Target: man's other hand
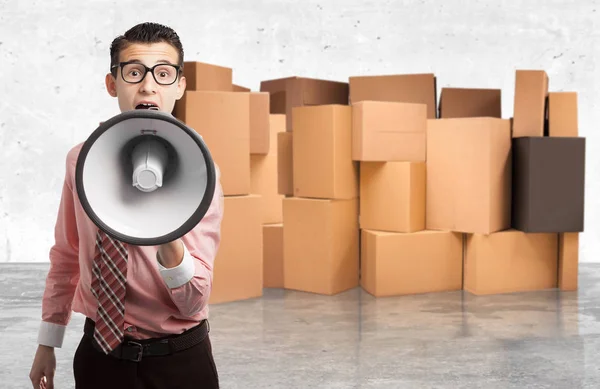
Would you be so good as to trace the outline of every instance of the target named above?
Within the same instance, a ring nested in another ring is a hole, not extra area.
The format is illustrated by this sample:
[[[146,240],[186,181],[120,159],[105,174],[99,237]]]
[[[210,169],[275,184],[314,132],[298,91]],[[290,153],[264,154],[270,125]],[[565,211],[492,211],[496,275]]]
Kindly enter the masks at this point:
[[[56,368],[56,361],[54,349],[55,348],[42,345],[39,345],[37,349],[29,377],[32,383],[34,389],[54,389],[54,376]]]

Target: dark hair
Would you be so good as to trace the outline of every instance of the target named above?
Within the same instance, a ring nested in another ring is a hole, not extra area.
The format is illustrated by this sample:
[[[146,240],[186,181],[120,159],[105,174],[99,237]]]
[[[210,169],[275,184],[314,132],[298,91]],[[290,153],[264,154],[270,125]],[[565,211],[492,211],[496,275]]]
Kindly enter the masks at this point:
[[[146,22],[137,25],[131,28],[122,35],[115,38],[112,43],[110,48],[111,64],[110,62],[111,73],[116,77],[116,70],[112,67],[119,64],[119,53],[133,43],[138,43],[147,44],[164,42],[173,46],[178,52],[179,56],[178,65],[181,67],[179,72],[183,72],[184,56],[183,46],[177,33],[172,28],[156,23]]]

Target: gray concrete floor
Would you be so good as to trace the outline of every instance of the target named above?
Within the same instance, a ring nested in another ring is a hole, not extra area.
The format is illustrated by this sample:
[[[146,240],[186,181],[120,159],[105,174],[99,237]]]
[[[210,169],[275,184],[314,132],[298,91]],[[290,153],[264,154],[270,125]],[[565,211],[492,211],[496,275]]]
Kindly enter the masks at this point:
[[[487,388],[599,388],[600,381],[600,265],[582,264],[580,268],[580,291],[564,293],[550,291],[482,297],[456,292],[376,299],[358,288],[335,296],[325,296],[266,288],[263,298],[211,306],[211,333],[216,361],[223,388]],[[0,387],[10,389],[31,388],[28,375],[35,349],[46,264],[0,264]],[[72,357],[81,335],[83,318],[75,314],[67,331],[64,347],[57,350],[56,389],[73,388]]]

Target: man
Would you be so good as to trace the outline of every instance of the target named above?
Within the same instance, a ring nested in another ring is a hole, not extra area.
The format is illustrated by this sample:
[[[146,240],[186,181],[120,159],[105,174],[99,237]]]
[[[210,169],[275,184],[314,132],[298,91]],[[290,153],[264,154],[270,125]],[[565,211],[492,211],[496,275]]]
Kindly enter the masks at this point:
[[[214,259],[220,243],[220,228],[223,215],[223,193],[218,179],[212,204],[202,221],[182,238],[160,246],[134,246],[115,241],[102,234],[86,215],[79,201],[74,182],[75,166],[82,143],[69,150],[66,160],[66,173],[55,231],[55,243],[50,251],[50,267],[42,302],[42,320],[38,337],[38,347],[29,376],[34,388],[53,388],[56,364],[54,348],[62,346],[65,330],[73,310],[87,316],[84,334],[74,356],[73,366],[76,388],[106,388],[117,389],[218,388],[218,378],[208,334],[208,303],[212,282]],[[113,41],[111,48],[111,69],[105,80],[108,93],[117,98],[121,112],[136,109],[156,109],[171,113],[177,100],[183,96],[186,84],[183,74],[183,49],[176,31],[158,24],[144,23],[134,27]]]

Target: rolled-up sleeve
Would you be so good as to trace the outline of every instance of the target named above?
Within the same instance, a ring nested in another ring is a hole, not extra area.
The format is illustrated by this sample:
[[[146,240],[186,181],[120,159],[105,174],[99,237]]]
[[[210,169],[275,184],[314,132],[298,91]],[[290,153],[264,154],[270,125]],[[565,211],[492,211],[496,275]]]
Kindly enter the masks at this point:
[[[54,347],[62,347],[66,327],[71,317],[71,309],[74,295],[79,279],[78,248],[79,241],[75,213],[72,176],[74,168],[70,162],[71,158],[67,157],[66,172],[54,233],[55,242],[49,252],[50,267],[47,276],[42,301],[42,321],[40,325],[38,336],[38,344]]]
[[[214,196],[207,212],[202,220],[189,232],[181,238],[184,245],[184,253],[182,262],[174,268],[165,268],[159,264],[159,270],[169,290],[172,300],[182,314],[186,316],[191,317],[199,313],[208,303],[212,286],[214,264],[221,238],[221,224],[224,212],[224,201],[222,187],[217,179]]]

